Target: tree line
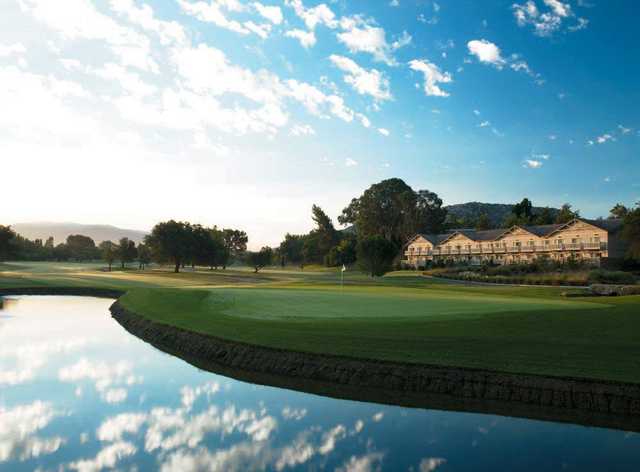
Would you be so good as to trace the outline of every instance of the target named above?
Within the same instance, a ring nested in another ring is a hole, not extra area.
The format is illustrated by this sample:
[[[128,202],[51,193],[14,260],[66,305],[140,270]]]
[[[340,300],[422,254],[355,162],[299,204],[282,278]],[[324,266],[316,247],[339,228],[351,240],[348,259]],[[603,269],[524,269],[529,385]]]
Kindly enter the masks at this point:
[[[537,225],[560,224],[566,223],[575,218],[579,218],[580,214],[579,210],[574,210],[571,204],[567,203],[563,204],[560,210],[548,207],[535,208],[531,200],[525,197],[522,201],[512,206],[511,211],[501,222],[495,223],[487,213],[481,212],[478,214],[458,218],[452,214],[447,215],[445,225],[447,229],[472,228],[479,231],[484,230],[503,228],[509,228],[516,225]]]
[[[300,235],[286,234],[278,248],[276,254],[281,264],[295,264],[301,267],[308,264],[323,264],[330,267],[357,264],[364,271],[373,276],[379,276],[390,270],[401,249],[409,237],[418,232],[427,232],[434,233],[444,231],[447,212],[437,194],[426,190],[415,191],[401,179],[394,178],[382,181],[371,186],[360,196],[353,199],[337,219],[340,224],[347,226],[344,230],[336,230],[332,221],[318,205],[312,206],[312,218],[316,226],[309,233]]]
[[[319,264],[331,267],[358,265],[365,272],[373,276],[382,275],[399,262],[402,248],[408,239],[416,233],[440,233],[454,229],[452,225],[461,223],[452,221],[437,194],[427,190],[414,190],[401,179],[391,178],[372,185],[346,206],[338,217],[338,222],[347,229],[338,230],[329,216],[318,205],[313,205],[310,214],[315,227],[306,234],[287,234],[276,249],[266,246],[255,252],[247,251],[248,236],[244,231],[211,227],[174,220],[158,223],[139,245],[125,237],[117,243],[105,241],[96,246],[91,238],[81,235],[70,235],[64,243],[54,246],[53,239],[31,241],[18,235],[9,226],[0,226],[0,260],[14,259],[33,260],[72,260],[83,261],[103,258],[110,268],[118,260],[123,267],[136,260],[142,269],[151,261],[163,264],[171,264],[176,272],[187,265],[225,268],[234,262],[243,262],[257,271],[271,265],[295,265],[301,268],[311,264]],[[558,212],[545,207],[536,212],[529,198],[525,198],[514,207],[502,226],[566,223],[581,215],[569,204],[564,204]],[[611,210],[609,217],[624,219],[622,236],[629,244],[628,258],[640,261],[640,203],[631,209],[617,203]],[[479,215],[474,227],[479,230],[491,228],[485,215]]]
[[[248,240],[247,234],[243,231],[235,229],[206,228],[200,225],[171,220],[156,224],[150,234],[145,237],[144,241],[136,245],[135,241],[122,237],[118,242],[104,241],[97,246],[92,238],[84,235],[69,235],[64,243],[56,245],[51,237],[44,243],[39,239],[32,241],[23,237],[12,230],[10,226],[0,226],[0,260],[90,261],[101,259],[107,262],[109,272],[115,262],[119,262],[122,269],[132,262],[138,262],[138,269],[144,269],[151,261],[162,264],[171,263],[176,273],[186,265],[199,265],[213,268],[225,268],[231,263],[244,257]]]

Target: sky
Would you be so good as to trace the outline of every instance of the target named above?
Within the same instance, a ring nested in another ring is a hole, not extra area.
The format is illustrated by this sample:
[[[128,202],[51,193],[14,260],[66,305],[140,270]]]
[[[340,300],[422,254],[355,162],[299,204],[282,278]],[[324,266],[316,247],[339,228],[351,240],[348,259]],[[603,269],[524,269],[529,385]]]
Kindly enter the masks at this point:
[[[400,177],[415,189],[433,190],[448,204],[470,201],[513,203],[527,196],[537,205],[558,206],[568,201],[586,217],[606,216],[616,201],[631,205],[640,200],[640,35],[636,34],[640,2],[617,0],[411,0],[258,0],[118,0],[102,1],[0,0],[0,222],[5,224],[34,221],[66,221],[109,224],[148,231],[156,222],[172,218],[247,230],[252,248],[278,243],[286,232],[299,233],[312,229],[311,206],[318,203],[334,220],[351,200],[376,181]]]

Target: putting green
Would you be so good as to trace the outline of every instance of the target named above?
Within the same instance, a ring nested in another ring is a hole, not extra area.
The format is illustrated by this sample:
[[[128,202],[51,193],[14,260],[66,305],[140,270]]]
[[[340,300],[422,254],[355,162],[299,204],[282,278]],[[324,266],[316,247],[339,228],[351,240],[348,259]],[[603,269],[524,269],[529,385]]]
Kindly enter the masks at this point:
[[[210,291],[203,301],[202,310],[212,315],[216,314],[264,320],[339,319],[457,319],[474,318],[493,313],[509,313],[556,310],[573,310],[605,308],[607,304],[569,300],[502,296],[473,293],[431,290],[378,288],[374,290],[352,288],[338,289],[253,289],[222,289]]]

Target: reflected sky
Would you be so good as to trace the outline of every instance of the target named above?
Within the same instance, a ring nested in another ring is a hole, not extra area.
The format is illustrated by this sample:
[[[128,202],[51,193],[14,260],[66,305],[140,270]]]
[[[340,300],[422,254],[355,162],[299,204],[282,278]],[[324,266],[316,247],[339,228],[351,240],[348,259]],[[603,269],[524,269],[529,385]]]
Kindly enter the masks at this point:
[[[125,332],[108,314],[109,300],[77,297],[11,297],[0,312],[0,470],[65,470],[92,471],[104,469],[181,471],[198,470],[326,470],[349,471],[402,470],[420,472],[458,470],[574,470],[579,471],[640,470],[640,435],[618,431],[486,415],[412,409],[333,399],[269,387],[257,386],[201,371],[181,360],[161,352]]]

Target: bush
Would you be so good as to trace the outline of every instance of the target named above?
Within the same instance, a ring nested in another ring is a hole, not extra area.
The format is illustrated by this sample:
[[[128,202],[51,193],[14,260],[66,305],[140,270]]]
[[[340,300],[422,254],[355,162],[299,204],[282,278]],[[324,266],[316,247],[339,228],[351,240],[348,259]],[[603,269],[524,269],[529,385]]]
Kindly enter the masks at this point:
[[[620,271],[610,271],[602,269],[598,269],[590,271],[588,278],[589,284],[598,283],[621,284],[635,284],[635,276],[631,273]]]

